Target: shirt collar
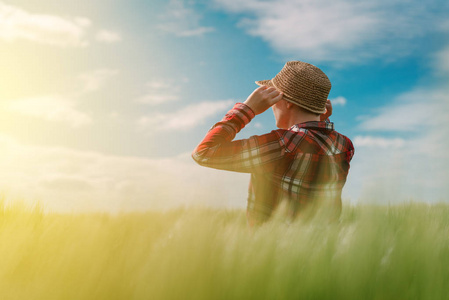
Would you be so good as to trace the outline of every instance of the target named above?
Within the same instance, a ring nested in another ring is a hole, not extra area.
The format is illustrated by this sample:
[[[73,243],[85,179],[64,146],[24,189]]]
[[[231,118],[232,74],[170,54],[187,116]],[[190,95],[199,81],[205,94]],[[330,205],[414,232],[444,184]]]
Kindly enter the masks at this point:
[[[288,129],[295,132],[299,132],[301,128],[308,129],[315,129],[328,130],[333,131],[334,129],[334,123],[330,122],[322,121],[310,121],[306,122],[300,123],[293,125]]]

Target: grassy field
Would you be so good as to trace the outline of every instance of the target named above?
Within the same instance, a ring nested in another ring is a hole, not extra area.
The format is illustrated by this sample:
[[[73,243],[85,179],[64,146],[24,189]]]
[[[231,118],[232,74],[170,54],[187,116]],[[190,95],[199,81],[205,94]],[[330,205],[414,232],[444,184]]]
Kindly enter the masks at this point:
[[[248,230],[244,211],[200,209],[182,209],[164,213],[150,212],[118,215],[94,214],[44,214],[39,208],[31,209],[20,206],[9,207],[3,204],[0,208],[0,299],[243,299],[449,299],[449,205],[408,204],[399,206],[367,206],[345,207],[339,224],[328,225],[320,221],[285,223],[280,215],[255,231]]]

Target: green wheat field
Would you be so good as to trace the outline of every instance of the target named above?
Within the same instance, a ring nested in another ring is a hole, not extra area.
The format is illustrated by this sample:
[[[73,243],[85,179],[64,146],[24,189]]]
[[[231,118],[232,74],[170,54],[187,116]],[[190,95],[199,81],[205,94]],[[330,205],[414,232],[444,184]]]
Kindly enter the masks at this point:
[[[449,299],[449,205],[406,204],[395,206],[345,206],[339,223],[329,224],[318,219],[288,223],[278,213],[270,222],[255,230],[250,230],[247,225],[244,211],[197,208],[189,208],[163,212],[126,213],[115,215],[93,213],[87,214],[44,213],[40,207],[29,208],[23,205],[8,205],[3,202],[0,206],[0,299],[256,299]]]

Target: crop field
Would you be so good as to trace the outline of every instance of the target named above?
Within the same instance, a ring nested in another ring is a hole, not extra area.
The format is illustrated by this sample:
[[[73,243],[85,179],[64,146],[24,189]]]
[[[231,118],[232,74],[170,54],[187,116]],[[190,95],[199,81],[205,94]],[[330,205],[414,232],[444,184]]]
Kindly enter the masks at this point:
[[[39,207],[31,208],[20,205],[0,205],[0,300],[17,299],[365,299],[449,299],[449,206],[441,204],[431,205],[413,203],[394,206],[345,206],[339,223],[328,224],[318,219],[286,223],[279,212],[270,222],[253,231],[248,228],[244,211],[197,208],[190,208],[161,212],[126,213],[113,215],[95,213],[79,214],[44,213]]]

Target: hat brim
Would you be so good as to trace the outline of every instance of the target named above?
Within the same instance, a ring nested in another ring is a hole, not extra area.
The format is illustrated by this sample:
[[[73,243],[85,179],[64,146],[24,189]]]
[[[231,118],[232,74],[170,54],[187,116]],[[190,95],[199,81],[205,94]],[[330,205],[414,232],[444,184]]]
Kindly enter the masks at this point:
[[[255,81],[256,84],[260,86],[267,86],[274,87],[271,81],[272,80],[263,80],[259,81]]]

